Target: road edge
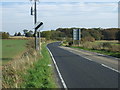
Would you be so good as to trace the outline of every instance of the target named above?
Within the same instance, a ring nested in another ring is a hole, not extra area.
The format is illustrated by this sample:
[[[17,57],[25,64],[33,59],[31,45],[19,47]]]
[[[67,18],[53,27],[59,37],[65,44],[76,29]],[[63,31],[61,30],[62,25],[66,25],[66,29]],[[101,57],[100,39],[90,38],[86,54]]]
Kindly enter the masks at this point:
[[[56,69],[61,82],[64,88],[67,90],[67,87],[64,80],[63,79],[59,69],[55,60],[52,53],[49,49],[48,46],[49,45],[48,43],[46,47],[49,52],[50,55],[54,64]]]

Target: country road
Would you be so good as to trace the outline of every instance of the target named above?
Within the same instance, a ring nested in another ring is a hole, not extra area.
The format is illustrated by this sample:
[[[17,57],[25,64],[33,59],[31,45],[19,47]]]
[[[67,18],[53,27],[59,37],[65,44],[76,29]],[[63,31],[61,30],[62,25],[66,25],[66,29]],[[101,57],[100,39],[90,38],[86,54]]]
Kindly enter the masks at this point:
[[[98,63],[94,62],[94,60],[92,61],[88,60],[88,59],[74,53],[70,52],[69,51],[59,47],[59,42],[55,42],[55,43],[48,44],[48,46],[47,46],[52,54],[54,58],[59,70],[61,74],[65,84],[66,84],[67,88],[118,88],[118,72],[115,71],[105,67]]]

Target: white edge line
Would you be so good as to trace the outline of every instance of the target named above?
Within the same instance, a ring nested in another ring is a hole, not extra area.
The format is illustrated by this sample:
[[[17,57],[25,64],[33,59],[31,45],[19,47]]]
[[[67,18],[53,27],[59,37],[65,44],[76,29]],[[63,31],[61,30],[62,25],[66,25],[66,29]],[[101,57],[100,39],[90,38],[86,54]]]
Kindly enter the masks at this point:
[[[120,71],[119,71],[108,66],[104,64],[100,64],[103,66],[110,69],[119,73],[120,73]]]
[[[55,66],[59,76],[64,88],[68,89],[67,88],[67,87],[64,80],[63,79],[61,74],[56,63],[54,58],[51,52],[47,46],[47,48],[51,56]]]
[[[103,66],[116,72],[120,73],[120,71],[119,71],[108,66],[104,64],[100,64]],[[94,63],[94,61],[88,58],[82,56],[78,54],[80,56],[90,61],[93,61]],[[70,52],[74,53],[75,52],[69,51]],[[100,63],[95,62],[98,64]]]
[[[90,61],[94,61],[93,60],[83,56],[79,54],[76,55],[78,55]],[[74,51],[68,51],[75,54],[77,53],[72,52]]]

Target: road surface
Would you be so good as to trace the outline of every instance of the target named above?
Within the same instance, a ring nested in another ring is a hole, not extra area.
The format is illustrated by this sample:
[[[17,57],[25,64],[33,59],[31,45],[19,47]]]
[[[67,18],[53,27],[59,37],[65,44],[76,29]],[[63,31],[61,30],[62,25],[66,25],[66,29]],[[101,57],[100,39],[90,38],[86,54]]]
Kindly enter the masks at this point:
[[[55,43],[48,44],[48,46],[47,46],[51,52],[53,56],[58,67],[64,81],[68,89],[69,88],[118,88],[118,72],[115,72],[115,71],[108,68],[102,66],[101,64],[94,62],[82,57],[81,56],[74,53],[68,51],[59,47],[59,42],[55,42]]]

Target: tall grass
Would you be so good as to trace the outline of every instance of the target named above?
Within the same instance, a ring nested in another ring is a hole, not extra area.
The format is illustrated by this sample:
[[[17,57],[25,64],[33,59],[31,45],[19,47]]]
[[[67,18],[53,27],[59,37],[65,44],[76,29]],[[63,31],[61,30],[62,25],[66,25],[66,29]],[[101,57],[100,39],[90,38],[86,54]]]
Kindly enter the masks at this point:
[[[42,44],[42,51],[41,49],[42,58],[38,60],[38,61],[34,63],[34,67],[33,67],[27,71],[26,75],[24,77],[24,82],[21,86],[21,87],[26,88],[55,88],[58,86],[55,84],[55,80],[52,78],[54,78],[53,75],[53,67],[51,65],[52,63],[51,58],[46,48],[46,44]]]
[[[109,43],[111,42],[102,42],[100,43],[101,42],[97,43],[93,42],[95,43],[91,42],[85,42],[87,43],[82,43],[80,47],[76,46],[72,46],[70,47],[76,48],[80,48],[81,49],[90,51],[99,53],[112,56],[119,58],[120,58],[120,45]]]
[[[29,48],[26,52],[21,55],[23,56],[19,56],[21,57],[13,60],[12,60],[8,63],[2,66],[2,88],[19,88],[21,83],[23,83],[23,74],[25,74],[28,69],[29,68],[33,66],[33,62],[35,62],[39,56],[40,59],[40,55],[31,47],[35,44],[32,43],[32,41],[28,42],[32,44],[29,44],[25,47]]]

